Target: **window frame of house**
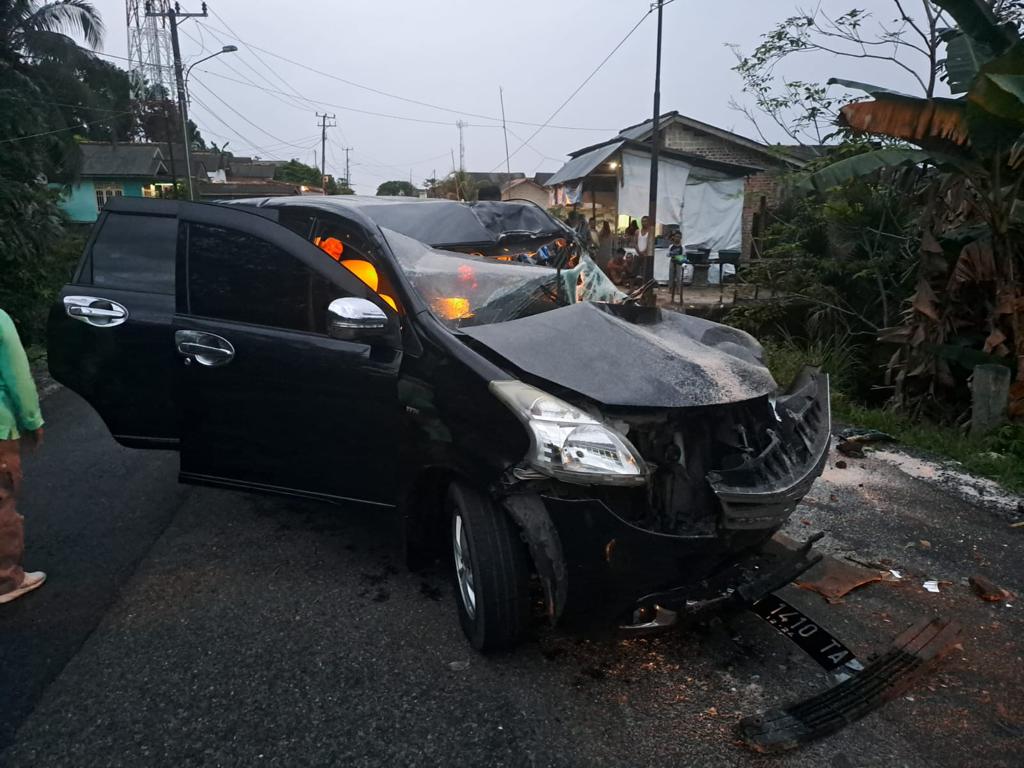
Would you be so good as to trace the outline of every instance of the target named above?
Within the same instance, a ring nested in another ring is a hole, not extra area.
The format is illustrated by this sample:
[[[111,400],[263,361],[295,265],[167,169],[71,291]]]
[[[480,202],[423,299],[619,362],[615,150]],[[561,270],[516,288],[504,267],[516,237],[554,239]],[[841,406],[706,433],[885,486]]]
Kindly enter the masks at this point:
[[[94,187],[95,196],[97,204],[97,210],[102,210],[107,201],[115,197],[124,197],[124,185],[111,182],[106,182],[101,185],[97,183]]]
[[[142,196],[146,198],[157,199],[161,199],[165,197],[168,191],[173,190],[175,185],[172,183],[158,183],[154,182],[146,186],[142,187]]]

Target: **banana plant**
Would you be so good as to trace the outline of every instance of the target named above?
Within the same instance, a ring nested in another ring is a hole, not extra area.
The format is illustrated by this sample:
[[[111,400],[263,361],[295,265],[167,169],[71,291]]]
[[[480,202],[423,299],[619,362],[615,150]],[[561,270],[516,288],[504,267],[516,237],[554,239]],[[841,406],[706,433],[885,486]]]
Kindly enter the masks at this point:
[[[985,0],[934,0],[957,25],[942,34],[947,48],[944,70],[951,97],[922,98],[847,79],[829,82],[863,92],[871,98],[842,106],[839,123],[853,132],[887,140],[885,147],[847,158],[810,174],[802,183],[821,192],[856,177],[900,166],[917,166],[924,179],[918,285],[899,327],[887,330],[882,339],[900,344],[889,365],[897,403],[907,408],[939,396],[953,384],[946,350],[959,348],[953,341],[973,340],[982,352],[997,356],[1017,372],[1010,402],[1011,414],[1024,417],[1024,296],[1020,284],[1024,243],[1024,201],[1020,200],[1024,176],[1024,43],[1016,26],[999,19]]]

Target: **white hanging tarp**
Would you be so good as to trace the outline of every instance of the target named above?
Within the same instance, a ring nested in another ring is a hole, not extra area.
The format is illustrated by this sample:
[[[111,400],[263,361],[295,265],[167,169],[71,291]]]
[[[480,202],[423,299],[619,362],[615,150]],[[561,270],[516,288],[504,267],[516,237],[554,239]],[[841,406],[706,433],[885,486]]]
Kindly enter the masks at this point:
[[[744,178],[694,182],[686,187],[682,221],[683,240],[686,246],[705,249],[715,252],[722,250],[740,250],[742,241],[742,218],[744,199]]]
[[[649,202],[651,162],[650,155],[625,149],[622,153],[622,184],[619,189],[618,209],[620,214],[626,214],[638,220],[649,211]],[[691,166],[678,160],[659,157],[658,177],[657,223],[681,225],[684,198]]]

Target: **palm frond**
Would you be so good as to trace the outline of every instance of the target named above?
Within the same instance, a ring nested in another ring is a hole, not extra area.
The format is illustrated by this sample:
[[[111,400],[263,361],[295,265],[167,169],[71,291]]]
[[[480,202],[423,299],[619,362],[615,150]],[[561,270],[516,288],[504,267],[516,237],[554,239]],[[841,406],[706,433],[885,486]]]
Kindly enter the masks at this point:
[[[98,49],[102,45],[105,26],[98,11],[89,0],[55,0],[35,9],[23,24],[25,31],[33,30],[79,34],[89,47]]]

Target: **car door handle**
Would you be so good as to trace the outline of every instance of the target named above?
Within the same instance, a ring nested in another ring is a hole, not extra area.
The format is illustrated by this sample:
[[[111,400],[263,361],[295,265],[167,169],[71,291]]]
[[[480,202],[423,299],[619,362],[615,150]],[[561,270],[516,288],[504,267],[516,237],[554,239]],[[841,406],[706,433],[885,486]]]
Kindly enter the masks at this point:
[[[204,366],[213,367],[225,365],[233,359],[235,352],[233,345],[227,340],[214,334],[199,331],[181,330],[175,332],[175,342],[178,353],[185,357],[187,361],[194,360]]]
[[[125,322],[128,318],[128,311],[124,306],[111,300],[98,297],[84,296],[67,296],[62,299],[67,316],[95,327],[104,328],[115,327]]]

